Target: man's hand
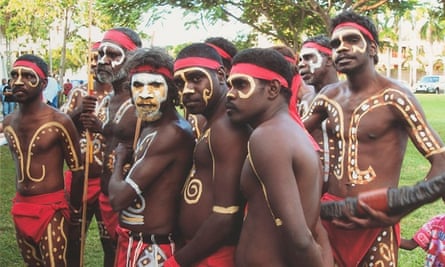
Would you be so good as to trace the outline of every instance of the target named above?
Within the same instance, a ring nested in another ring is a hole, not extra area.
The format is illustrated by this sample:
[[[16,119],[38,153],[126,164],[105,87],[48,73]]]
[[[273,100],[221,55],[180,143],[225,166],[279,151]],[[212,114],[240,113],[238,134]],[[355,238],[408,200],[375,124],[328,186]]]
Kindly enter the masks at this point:
[[[96,108],[97,98],[94,96],[86,95],[88,96],[83,97],[82,100],[82,113],[94,113]]]
[[[71,207],[70,210],[69,236],[68,241],[68,248],[67,261],[70,267],[80,267],[81,247],[81,240],[82,236],[81,231],[81,223],[82,217],[81,219],[82,214],[81,209],[75,209]]]
[[[368,228],[373,228],[391,226],[399,222],[404,215],[405,214],[389,215],[384,212],[373,209],[364,202],[359,199],[358,204],[365,214],[360,215],[360,217],[354,216],[346,206],[343,210],[344,219],[337,218],[333,218],[332,223],[337,227],[351,230],[355,229]]]

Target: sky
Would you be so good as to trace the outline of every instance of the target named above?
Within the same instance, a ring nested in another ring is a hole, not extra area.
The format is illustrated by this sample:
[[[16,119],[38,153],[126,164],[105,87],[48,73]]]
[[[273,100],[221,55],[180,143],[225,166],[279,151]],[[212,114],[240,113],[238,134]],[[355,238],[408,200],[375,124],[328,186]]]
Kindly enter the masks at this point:
[[[211,25],[207,22],[199,23],[199,28],[192,26],[188,29],[184,26],[184,22],[194,19],[199,20],[199,15],[187,15],[184,19],[182,9],[171,9],[171,13],[166,15],[162,19],[147,27],[141,26],[141,29],[153,38],[147,42],[151,42],[152,43],[147,45],[161,46],[174,45],[190,42],[196,42],[203,41],[208,37],[223,37],[232,40],[239,34],[246,34],[250,32],[250,27],[235,21],[227,22],[222,22]]]

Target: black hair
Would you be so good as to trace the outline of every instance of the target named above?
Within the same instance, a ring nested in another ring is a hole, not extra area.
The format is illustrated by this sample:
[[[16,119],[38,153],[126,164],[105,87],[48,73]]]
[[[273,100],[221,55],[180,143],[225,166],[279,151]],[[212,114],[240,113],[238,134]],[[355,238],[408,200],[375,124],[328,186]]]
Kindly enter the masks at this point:
[[[41,58],[35,55],[31,54],[24,54],[16,59],[16,61],[23,60],[32,62],[36,64],[43,72],[45,76],[44,79],[48,78],[48,66],[46,62]]]
[[[331,19],[330,28],[330,34],[332,35],[333,32],[337,25],[338,25],[345,22],[352,22],[356,23],[365,28],[369,31],[374,39],[374,41],[370,40],[370,38],[366,35],[364,35],[365,39],[369,42],[375,42],[378,47],[379,45],[379,41],[378,32],[376,27],[374,23],[369,17],[357,14],[357,13],[347,10],[349,11],[344,11],[339,14],[333,18]],[[378,62],[378,54],[376,54],[374,58],[374,63],[377,64]]]
[[[331,43],[330,42],[330,38],[323,34],[319,35],[318,35],[310,37],[303,42],[302,45],[302,46],[307,43],[312,42],[317,44],[328,49],[332,49]],[[319,52],[327,56],[330,56],[320,51]]]
[[[205,40],[205,43],[209,43],[218,47],[225,51],[228,54],[233,58],[236,54],[238,50],[234,44],[228,40],[222,37],[210,37]],[[231,59],[227,59],[223,57],[222,58],[223,64],[226,69],[230,71],[230,70],[232,66]]]
[[[191,57],[201,57],[211,59],[216,61],[223,65],[222,59],[215,49],[209,46],[204,43],[194,43],[182,49],[178,54],[176,58],[177,60],[179,59]]]
[[[282,90],[280,90],[285,96],[288,101],[291,95],[291,85],[293,77],[293,72],[289,63],[285,59],[283,55],[274,49],[270,48],[250,48],[241,51],[235,56],[232,62],[234,66],[238,63],[248,63],[253,64],[272,71],[277,73],[282,76],[286,80],[288,84],[288,88],[282,86]]]
[[[166,68],[173,76],[173,59],[163,48],[157,47],[153,47],[151,48],[140,48],[133,51],[129,53],[129,57],[124,66],[127,72],[131,77],[131,70],[141,66],[149,65],[155,69]],[[162,74],[165,79],[169,88],[168,91],[174,105],[179,105],[179,98],[178,89],[172,78]]]
[[[295,57],[296,54],[293,49],[289,47],[284,45],[276,45],[269,48],[276,50],[277,51],[285,57],[287,57],[295,60],[295,64],[293,64],[290,62],[286,60],[294,72],[294,74],[298,73],[298,70],[297,61]]]

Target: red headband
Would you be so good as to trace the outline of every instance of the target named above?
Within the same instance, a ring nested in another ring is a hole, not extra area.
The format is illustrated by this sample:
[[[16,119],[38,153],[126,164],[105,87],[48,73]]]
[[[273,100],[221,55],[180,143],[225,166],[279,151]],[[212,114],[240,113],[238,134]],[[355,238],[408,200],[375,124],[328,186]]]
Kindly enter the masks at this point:
[[[130,51],[135,50],[137,47],[135,43],[125,34],[119,31],[115,30],[110,30],[105,33],[102,42],[109,41],[110,41],[117,44]]]
[[[356,23],[352,22],[345,22],[337,25],[334,29],[334,31],[340,28],[345,27],[352,27],[357,29],[369,38],[370,40],[375,42],[375,40],[373,36],[369,31],[369,30],[362,26]]]
[[[204,43],[209,46],[210,46],[216,50],[219,55],[223,58],[231,61],[232,59],[231,55],[229,55],[226,51],[219,47],[211,43]]]
[[[164,75],[166,77],[170,79],[173,79],[173,76],[170,70],[164,67],[157,68],[157,69],[152,66],[148,65],[141,65],[143,66],[139,66],[131,70],[130,72],[132,75],[136,73],[140,73],[144,72],[158,74]]]
[[[38,74],[40,78],[45,79],[47,78],[43,71],[38,65],[31,61],[25,60],[19,60],[14,63],[13,67],[20,67],[18,66],[27,67],[32,69]]]
[[[283,87],[289,88],[288,83],[284,77],[277,73],[273,71],[250,63],[239,63],[231,67],[232,68],[230,74],[246,74],[251,76],[255,78],[267,80],[269,81],[274,80],[278,80]]]
[[[312,48],[316,49],[321,52],[330,56],[332,55],[332,50],[319,44],[315,42],[308,42],[303,45],[303,48]]]
[[[286,60],[287,61],[292,64],[295,65],[296,63],[296,59],[288,56],[284,56],[284,57]]]
[[[91,50],[97,50],[99,47],[101,43],[101,42],[98,41],[98,42],[93,43],[91,47]]]
[[[174,64],[174,71],[176,71],[180,69],[191,67],[204,67],[212,69],[216,69],[221,66],[221,65],[222,64],[215,60],[209,58],[199,57],[186,57],[188,58],[184,58],[176,60]]]

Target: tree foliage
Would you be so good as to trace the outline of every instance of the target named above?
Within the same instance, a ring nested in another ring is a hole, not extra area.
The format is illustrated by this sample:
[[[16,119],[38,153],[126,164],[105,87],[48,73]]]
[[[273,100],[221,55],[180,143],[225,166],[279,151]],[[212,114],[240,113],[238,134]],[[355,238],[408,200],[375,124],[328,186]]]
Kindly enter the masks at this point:
[[[0,0],[0,35],[9,43],[20,37],[25,39],[25,43],[34,43],[39,42],[43,44],[39,53],[48,63],[53,62],[51,73],[64,74],[65,67],[77,70],[86,64],[85,60],[79,61],[80,58],[84,59],[89,47],[87,43],[88,37],[85,33],[89,26],[89,0],[75,1],[77,0]],[[105,28],[110,26],[93,5],[92,10],[94,11],[92,25],[101,28]],[[50,39],[54,39],[54,32],[63,35],[64,47],[51,47],[51,52],[48,43]],[[63,51],[65,46],[77,48]],[[8,62],[12,52],[18,51],[10,51],[7,56]]]
[[[416,0],[410,0],[406,1],[398,0],[300,0],[293,1],[287,0],[270,1],[266,0],[243,0],[239,1],[225,0],[206,0],[202,1],[194,0],[133,0],[129,1],[97,0],[100,6],[104,7],[103,11],[117,23],[126,24],[140,17],[149,9],[165,6],[177,7],[181,8],[186,12],[196,13],[211,23],[222,20],[227,21],[232,19],[248,25],[256,32],[264,34],[272,39],[294,48],[299,48],[303,37],[316,34],[327,33],[330,17],[343,10],[351,9],[369,15],[374,15],[387,9],[401,11],[412,8]]]

